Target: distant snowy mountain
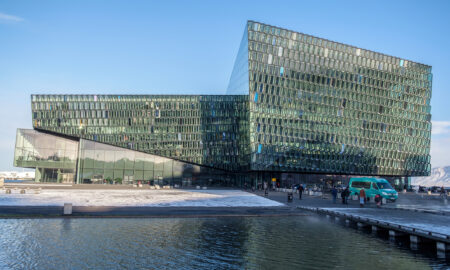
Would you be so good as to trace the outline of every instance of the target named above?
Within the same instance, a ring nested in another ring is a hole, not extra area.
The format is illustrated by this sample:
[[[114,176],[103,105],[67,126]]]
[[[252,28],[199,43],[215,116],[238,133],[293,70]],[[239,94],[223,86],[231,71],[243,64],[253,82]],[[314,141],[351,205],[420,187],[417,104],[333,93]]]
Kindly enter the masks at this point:
[[[412,184],[414,185],[429,186],[441,186],[450,187],[450,166],[445,166],[447,167],[443,167],[433,168],[431,171],[431,175],[427,177],[413,177],[412,180]]]

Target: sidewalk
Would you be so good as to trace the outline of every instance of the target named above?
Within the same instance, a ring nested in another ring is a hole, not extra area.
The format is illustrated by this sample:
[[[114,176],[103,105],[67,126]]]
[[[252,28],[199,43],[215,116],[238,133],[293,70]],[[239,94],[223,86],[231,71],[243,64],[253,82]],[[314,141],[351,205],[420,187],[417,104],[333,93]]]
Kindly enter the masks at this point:
[[[330,208],[334,207],[339,208],[359,208],[359,201],[348,200],[348,204],[342,204],[341,199],[337,199],[335,204],[333,204],[331,194],[326,194],[323,196],[311,196],[304,193],[301,200],[299,200],[298,193],[293,193],[293,202],[287,202],[287,192],[269,191],[269,194],[267,198],[287,205],[293,207],[299,206],[318,207],[325,207]],[[370,202],[365,204],[365,208],[376,208],[375,202]],[[255,191],[254,194],[264,197],[264,191]]]
[[[443,215],[450,215],[450,200],[446,205],[444,200],[439,200],[425,196],[418,195],[413,193],[399,193],[399,198],[395,203],[389,202],[381,206],[382,208],[429,213]],[[333,204],[331,194],[326,194],[323,196],[309,196],[304,193],[301,200],[298,199],[298,193],[293,192],[293,201],[289,203],[287,201],[287,192],[269,191],[269,195],[267,198],[283,203],[289,206],[302,206],[315,207],[338,208],[359,208],[359,201],[348,200],[348,205],[343,205],[341,199],[337,199],[336,204]],[[372,201],[365,203],[364,208],[376,208],[376,204]],[[255,194],[264,197],[264,191],[256,191]]]
[[[412,227],[418,230],[422,230],[444,235],[449,239],[450,235],[450,216],[417,210],[417,211],[404,210],[403,208],[398,207],[398,204],[402,205],[408,203],[416,203],[409,209],[414,209],[415,205],[421,205],[421,198],[404,194],[399,194],[398,203],[388,203],[377,209],[375,202],[366,203],[362,209],[357,201],[349,200],[349,204],[344,206],[338,198],[336,205],[333,203],[330,194],[323,196],[315,196],[303,195],[302,201],[298,199],[298,194],[293,193],[294,197],[292,202],[288,203],[287,198],[288,193],[272,191],[267,198],[273,200],[284,203],[292,208],[296,208],[303,211],[331,211],[340,215],[349,215],[364,219],[372,219],[381,222],[385,222],[399,225]],[[258,191],[254,193],[260,196],[264,196],[264,191]],[[431,208],[437,202],[433,201],[435,203],[430,203],[424,206]]]

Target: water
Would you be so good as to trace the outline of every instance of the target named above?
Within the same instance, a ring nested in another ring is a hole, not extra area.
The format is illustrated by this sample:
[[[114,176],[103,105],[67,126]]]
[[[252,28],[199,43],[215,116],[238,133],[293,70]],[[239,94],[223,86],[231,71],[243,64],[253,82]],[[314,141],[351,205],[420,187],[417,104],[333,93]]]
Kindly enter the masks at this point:
[[[422,255],[413,253],[408,249],[362,232],[334,224],[315,216],[303,216],[299,217],[211,218],[129,219],[101,219],[97,218],[75,219],[0,219],[0,269],[6,269],[331,269],[447,269],[447,264]]]

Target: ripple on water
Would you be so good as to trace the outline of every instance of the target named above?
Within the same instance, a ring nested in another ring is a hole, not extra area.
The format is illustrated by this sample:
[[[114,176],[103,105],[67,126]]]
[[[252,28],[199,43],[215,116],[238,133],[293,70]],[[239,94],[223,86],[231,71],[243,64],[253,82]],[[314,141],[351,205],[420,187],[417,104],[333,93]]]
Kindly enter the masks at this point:
[[[446,264],[421,255],[414,254],[409,251],[363,233],[332,224],[314,216],[305,217],[223,218],[182,219],[178,218],[164,219],[14,219],[0,220],[0,268],[19,269],[134,269],[138,268],[183,269],[297,269],[301,268],[314,269],[338,268],[345,269],[360,269],[362,264],[367,269],[445,269]]]

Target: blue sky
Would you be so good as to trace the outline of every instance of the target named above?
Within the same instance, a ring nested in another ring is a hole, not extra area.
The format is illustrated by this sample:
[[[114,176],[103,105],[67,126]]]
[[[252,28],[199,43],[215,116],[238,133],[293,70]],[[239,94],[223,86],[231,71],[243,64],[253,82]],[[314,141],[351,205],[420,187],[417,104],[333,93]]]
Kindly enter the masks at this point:
[[[36,1],[0,0],[0,139],[0,170],[12,170],[13,153],[16,128],[31,128],[30,93],[81,94],[224,94],[246,21],[250,19],[427,64],[433,67],[432,119],[433,123],[432,154],[432,166],[450,165],[450,118],[448,102],[450,95],[447,89],[450,84],[450,1],[314,1],[98,1]]]

